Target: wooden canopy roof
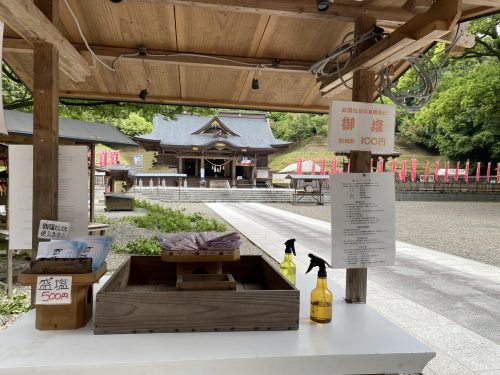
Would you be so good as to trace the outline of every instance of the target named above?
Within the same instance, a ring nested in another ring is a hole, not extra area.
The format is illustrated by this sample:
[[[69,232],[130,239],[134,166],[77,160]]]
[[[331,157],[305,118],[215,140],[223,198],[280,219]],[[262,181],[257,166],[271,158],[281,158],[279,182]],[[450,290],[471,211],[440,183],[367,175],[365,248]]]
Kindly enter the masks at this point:
[[[88,51],[64,0],[59,1],[59,23],[54,26],[30,0],[1,0],[0,17],[7,25],[4,35],[4,60],[29,88],[33,88],[33,42],[41,40],[57,45],[60,57],[60,97],[143,102],[137,95],[146,87],[146,78],[151,78],[146,102],[222,107],[317,112],[327,112],[331,98],[350,100],[352,95],[335,76],[319,81],[307,70],[312,64],[328,55],[354,27],[354,22],[361,17],[374,18],[377,24],[393,34],[364,52],[352,62],[352,69],[379,69],[384,65],[412,52],[424,49],[436,40],[452,40],[455,23],[500,10],[500,0],[462,0],[407,0],[337,0],[324,12],[317,11],[315,0],[202,0],[194,1],[172,0],[124,0],[118,3],[107,0],[67,0],[93,50],[109,66],[118,55],[136,53],[139,46],[146,47],[152,56],[121,57],[114,63],[114,72],[100,64]],[[253,78],[259,79],[259,90],[252,89]],[[394,73],[397,77],[405,68],[401,66]]]

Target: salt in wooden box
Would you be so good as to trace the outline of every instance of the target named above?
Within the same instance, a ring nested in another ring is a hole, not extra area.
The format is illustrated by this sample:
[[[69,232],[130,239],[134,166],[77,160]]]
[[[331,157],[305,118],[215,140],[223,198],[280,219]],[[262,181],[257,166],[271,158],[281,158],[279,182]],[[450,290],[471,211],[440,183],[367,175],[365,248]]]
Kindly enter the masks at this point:
[[[240,260],[223,264],[223,273],[232,275],[237,285],[235,290],[194,291],[188,290],[176,290],[176,263],[162,262],[160,256],[132,256],[123,263],[97,294],[94,334],[173,332],[226,331],[265,330],[297,330],[299,325],[299,291],[292,285],[261,256],[241,256]]]

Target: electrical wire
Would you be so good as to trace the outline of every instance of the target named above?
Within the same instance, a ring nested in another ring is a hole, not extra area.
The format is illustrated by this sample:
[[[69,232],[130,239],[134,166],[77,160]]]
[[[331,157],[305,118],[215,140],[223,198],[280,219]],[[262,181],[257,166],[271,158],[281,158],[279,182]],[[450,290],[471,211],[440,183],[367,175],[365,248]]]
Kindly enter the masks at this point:
[[[456,33],[451,43],[442,51],[429,56],[421,54],[419,55],[408,56],[383,69],[380,73],[379,78],[379,96],[384,95],[388,97],[391,101],[399,107],[408,112],[416,112],[425,106],[431,99],[437,85],[440,71],[448,60],[451,52],[464,33],[465,27],[460,24],[457,28]],[[397,82],[392,81],[391,74],[393,67],[401,61],[406,61],[414,72],[416,76],[418,83],[409,90],[397,89]],[[433,59],[440,59],[438,64],[434,63]],[[442,57],[438,56],[443,53]]]
[[[114,68],[108,65],[96,55],[94,51],[91,49],[85,36],[82,30],[78,20],[67,0],[64,0],[64,2],[74,20],[80,35],[84,42],[84,43],[88,50],[91,54],[96,60],[97,61],[107,68],[112,71],[114,71]]]

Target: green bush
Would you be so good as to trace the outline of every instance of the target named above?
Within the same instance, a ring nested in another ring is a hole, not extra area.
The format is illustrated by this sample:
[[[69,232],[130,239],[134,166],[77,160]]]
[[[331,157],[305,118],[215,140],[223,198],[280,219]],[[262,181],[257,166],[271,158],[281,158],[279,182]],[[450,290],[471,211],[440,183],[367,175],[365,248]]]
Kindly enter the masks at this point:
[[[22,293],[15,293],[12,297],[8,297],[6,293],[0,290],[0,315],[10,315],[19,314],[27,312],[30,308],[30,302],[27,295]]]
[[[123,245],[118,245],[114,244],[112,247],[112,250],[117,253],[125,254],[142,255],[160,255],[161,251],[160,247],[158,246],[157,241],[155,237],[139,237]]]
[[[201,214],[197,213],[190,215],[186,214],[183,210],[176,210],[169,208],[165,208],[160,205],[142,201],[136,201],[136,207],[146,208],[147,214],[142,216],[127,217],[123,220],[139,227],[153,230],[157,230],[163,233],[187,231],[213,231],[222,232],[226,231],[226,226],[214,219],[206,219]]]

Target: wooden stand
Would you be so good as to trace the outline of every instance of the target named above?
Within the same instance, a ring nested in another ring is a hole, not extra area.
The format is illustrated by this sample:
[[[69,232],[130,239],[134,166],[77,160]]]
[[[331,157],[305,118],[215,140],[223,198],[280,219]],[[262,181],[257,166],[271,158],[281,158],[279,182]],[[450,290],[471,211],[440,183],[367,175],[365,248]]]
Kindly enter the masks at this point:
[[[28,270],[18,275],[18,280],[20,284],[36,287],[38,276],[63,275],[72,276],[72,282],[71,303],[64,305],[36,305],[36,315],[35,328],[39,330],[56,330],[77,329],[85,326],[92,316],[93,306],[93,284],[97,282],[107,271],[106,262],[94,272],[89,272],[91,269],[92,259],[88,258],[82,259],[55,259],[39,260],[32,262],[32,267]]]
[[[236,290],[236,282],[231,274],[222,274],[223,261],[236,261],[240,259],[240,251],[237,249],[232,251],[224,250],[199,250],[193,253],[193,251],[162,251],[161,260],[167,262],[176,263],[176,290],[202,291],[219,290]]]

